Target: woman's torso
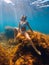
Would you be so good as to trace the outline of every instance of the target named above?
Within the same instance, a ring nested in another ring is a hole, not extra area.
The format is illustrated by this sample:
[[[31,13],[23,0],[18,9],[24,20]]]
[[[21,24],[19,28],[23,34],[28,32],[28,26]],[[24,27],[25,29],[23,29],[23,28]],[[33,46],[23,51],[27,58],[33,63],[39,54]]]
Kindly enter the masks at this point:
[[[22,31],[26,31],[27,22],[25,21],[23,22],[22,20],[20,23],[20,30]]]

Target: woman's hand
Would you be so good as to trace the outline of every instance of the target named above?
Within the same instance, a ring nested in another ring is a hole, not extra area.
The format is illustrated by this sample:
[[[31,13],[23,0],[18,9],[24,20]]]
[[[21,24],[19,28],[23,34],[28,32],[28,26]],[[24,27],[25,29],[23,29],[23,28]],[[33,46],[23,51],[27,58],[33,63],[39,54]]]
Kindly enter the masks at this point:
[[[18,32],[20,32],[20,29],[18,29]]]

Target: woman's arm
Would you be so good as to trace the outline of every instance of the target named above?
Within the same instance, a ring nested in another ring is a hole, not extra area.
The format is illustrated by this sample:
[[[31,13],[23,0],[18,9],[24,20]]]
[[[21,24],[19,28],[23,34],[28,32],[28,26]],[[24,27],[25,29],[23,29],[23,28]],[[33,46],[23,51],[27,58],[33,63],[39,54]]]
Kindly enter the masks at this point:
[[[20,29],[20,21],[18,27],[19,28],[18,31],[19,33]]]
[[[27,21],[27,25],[32,32],[33,32],[33,31],[28,22]]]

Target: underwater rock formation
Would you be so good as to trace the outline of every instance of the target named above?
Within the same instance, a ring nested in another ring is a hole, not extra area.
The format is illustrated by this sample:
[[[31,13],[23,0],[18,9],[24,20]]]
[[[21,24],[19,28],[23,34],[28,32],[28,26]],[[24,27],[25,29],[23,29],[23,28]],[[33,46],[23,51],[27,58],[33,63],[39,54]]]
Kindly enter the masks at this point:
[[[4,49],[0,44],[0,65],[9,65],[9,61],[8,54],[6,50],[7,49]]]
[[[5,37],[6,35],[7,39],[12,38],[14,38],[14,35],[17,35],[18,31],[18,28],[15,27],[15,28],[8,26],[6,27],[5,28]]]
[[[31,38],[33,43],[36,47],[41,53],[41,56],[36,53],[32,46],[33,45],[30,45],[29,41],[22,35],[20,35],[18,39],[17,37],[14,42],[14,39],[11,39],[7,40],[7,44],[6,45],[9,47],[7,48],[6,48],[2,45],[0,43],[0,59],[1,57],[0,61],[0,65],[49,65],[49,36],[38,32],[32,31],[34,32],[28,31],[27,31]],[[10,46],[8,46],[8,45],[9,45]]]

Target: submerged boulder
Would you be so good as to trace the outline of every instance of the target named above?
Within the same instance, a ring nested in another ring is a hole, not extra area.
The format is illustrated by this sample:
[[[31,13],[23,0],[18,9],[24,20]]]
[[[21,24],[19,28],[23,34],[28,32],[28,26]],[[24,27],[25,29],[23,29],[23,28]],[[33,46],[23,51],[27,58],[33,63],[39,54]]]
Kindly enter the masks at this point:
[[[17,38],[16,36],[15,42],[13,38],[12,40],[11,37],[7,42],[8,45],[9,43],[10,48],[6,49],[1,46],[0,47],[0,56],[1,60],[0,61],[0,65],[3,65],[4,62],[4,65],[49,65],[49,36],[35,31],[31,32],[32,31],[27,31],[27,32],[31,38],[31,39],[33,43],[36,47],[41,53],[40,57],[35,51],[32,46],[31,44],[30,46],[30,42],[25,38],[25,36],[21,35]],[[5,61],[3,60],[1,59],[5,59]],[[3,50],[2,51],[2,49],[3,49]]]
[[[9,65],[9,61],[8,54],[6,51],[6,48],[5,50],[1,44],[0,47],[0,65]]]
[[[8,26],[6,27],[5,28],[5,37],[6,35],[7,39],[14,38],[15,34],[16,36],[18,32],[18,28],[15,28]]]

